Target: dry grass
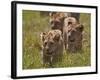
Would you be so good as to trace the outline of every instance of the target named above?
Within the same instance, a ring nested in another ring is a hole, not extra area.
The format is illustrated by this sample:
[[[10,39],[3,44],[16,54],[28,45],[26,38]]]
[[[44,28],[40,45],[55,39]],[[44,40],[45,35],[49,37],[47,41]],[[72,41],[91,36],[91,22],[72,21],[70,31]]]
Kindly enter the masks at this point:
[[[44,31],[48,31],[50,29],[49,22],[49,17],[46,15],[40,16],[40,12],[34,11],[30,11],[24,10],[23,13],[23,34],[22,32],[23,38],[23,63],[22,61],[23,65],[23,69],[30,69],[43,68],[42,64],[41,63],[42,59],[41,58],[40,52],[41,54],[41,47],[40,38],[39,34]],[[91,15],[90,14],[82,13],[80,15],[80,21],[84,26],[84,33],[83,46],[82,51],[75,53],[64,52],[63,61],[61,62],[57,62],[59,63],[54,64],[54,67],[75,67],[86,66],[90,66],[91,64],[90,65],[91,61],[90,59],[91,54],[90,49],[91,45],[90,44],[90,17]]]

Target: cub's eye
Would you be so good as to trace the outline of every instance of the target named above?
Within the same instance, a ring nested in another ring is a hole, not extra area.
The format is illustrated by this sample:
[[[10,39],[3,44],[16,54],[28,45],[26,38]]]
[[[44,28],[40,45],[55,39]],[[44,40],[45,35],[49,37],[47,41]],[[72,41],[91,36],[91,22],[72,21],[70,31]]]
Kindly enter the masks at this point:
[[[44,45],[45,47],[47,44],[47,42],[45,42]]]
[[[70,29],[67,31],[70,32],[72,30]]]
[[[45,45],[47,45],[47,42],[45,42]]]
[[[52,21],[49,23],[53,24],[55,22]]]

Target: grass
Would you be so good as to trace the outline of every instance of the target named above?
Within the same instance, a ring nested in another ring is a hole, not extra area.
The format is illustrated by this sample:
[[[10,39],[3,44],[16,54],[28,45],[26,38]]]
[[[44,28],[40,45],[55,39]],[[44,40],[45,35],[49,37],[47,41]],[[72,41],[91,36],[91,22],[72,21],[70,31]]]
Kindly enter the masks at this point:
[[[22,63],[23,69],[34,69],[43,68],[42,64],[41,63],[42,59],[41,58],[40,52],[41,54],[41,48],[40,33],[46,31],[50,30],[50,27],[48,21],[49,23],[49,17],[46,15],[41,16],[40,11],[23,10],[23,34],[22,32],[23,38],[23,56],[22,60],[23,59]],[[84,33],[83,40],[83,46],[82,51],[75,53],[69,53],[64,51],[64,54],[62,62],[57,62],[59,63],[54,64],[54,67],[58,68],[59,67],[75,67],[90,66],[91,64],[91,57],[90,46],[91,48],[90,41],[90,19],[91,21],[90,16],[91,16],[90,14],[82,13],[80,15],[80,21],[84,26],[84,31],[83,35]]]

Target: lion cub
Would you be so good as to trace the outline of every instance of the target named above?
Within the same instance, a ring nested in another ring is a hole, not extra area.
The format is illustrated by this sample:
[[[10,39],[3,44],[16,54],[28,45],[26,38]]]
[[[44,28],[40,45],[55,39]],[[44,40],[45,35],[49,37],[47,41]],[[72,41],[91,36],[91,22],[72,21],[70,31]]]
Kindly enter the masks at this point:
[[[63,43],[62,32],[59,30],[49,30],[51,31],[41,33],[42,48],[42,55],[43,61],[43,65],[44,65],[48,64],[51,68],[53,65],[53,63],[58,62],[60,60],[61,60],[63,53]]]

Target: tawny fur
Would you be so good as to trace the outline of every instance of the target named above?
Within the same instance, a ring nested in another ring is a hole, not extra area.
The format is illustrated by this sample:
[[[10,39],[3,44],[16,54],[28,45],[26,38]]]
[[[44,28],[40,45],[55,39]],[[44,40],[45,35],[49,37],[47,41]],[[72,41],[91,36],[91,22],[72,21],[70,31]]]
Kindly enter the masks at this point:
[[[63,53],[63,43],[62,32],[59,30],[50,30],[50,31],[42,33],[41,35],[42,45],[43,46],[42,49],[43,65],[48,64],[50,65],[48,66],[52,66],[55,62],[59,62],[59,60],[61,60]]]

